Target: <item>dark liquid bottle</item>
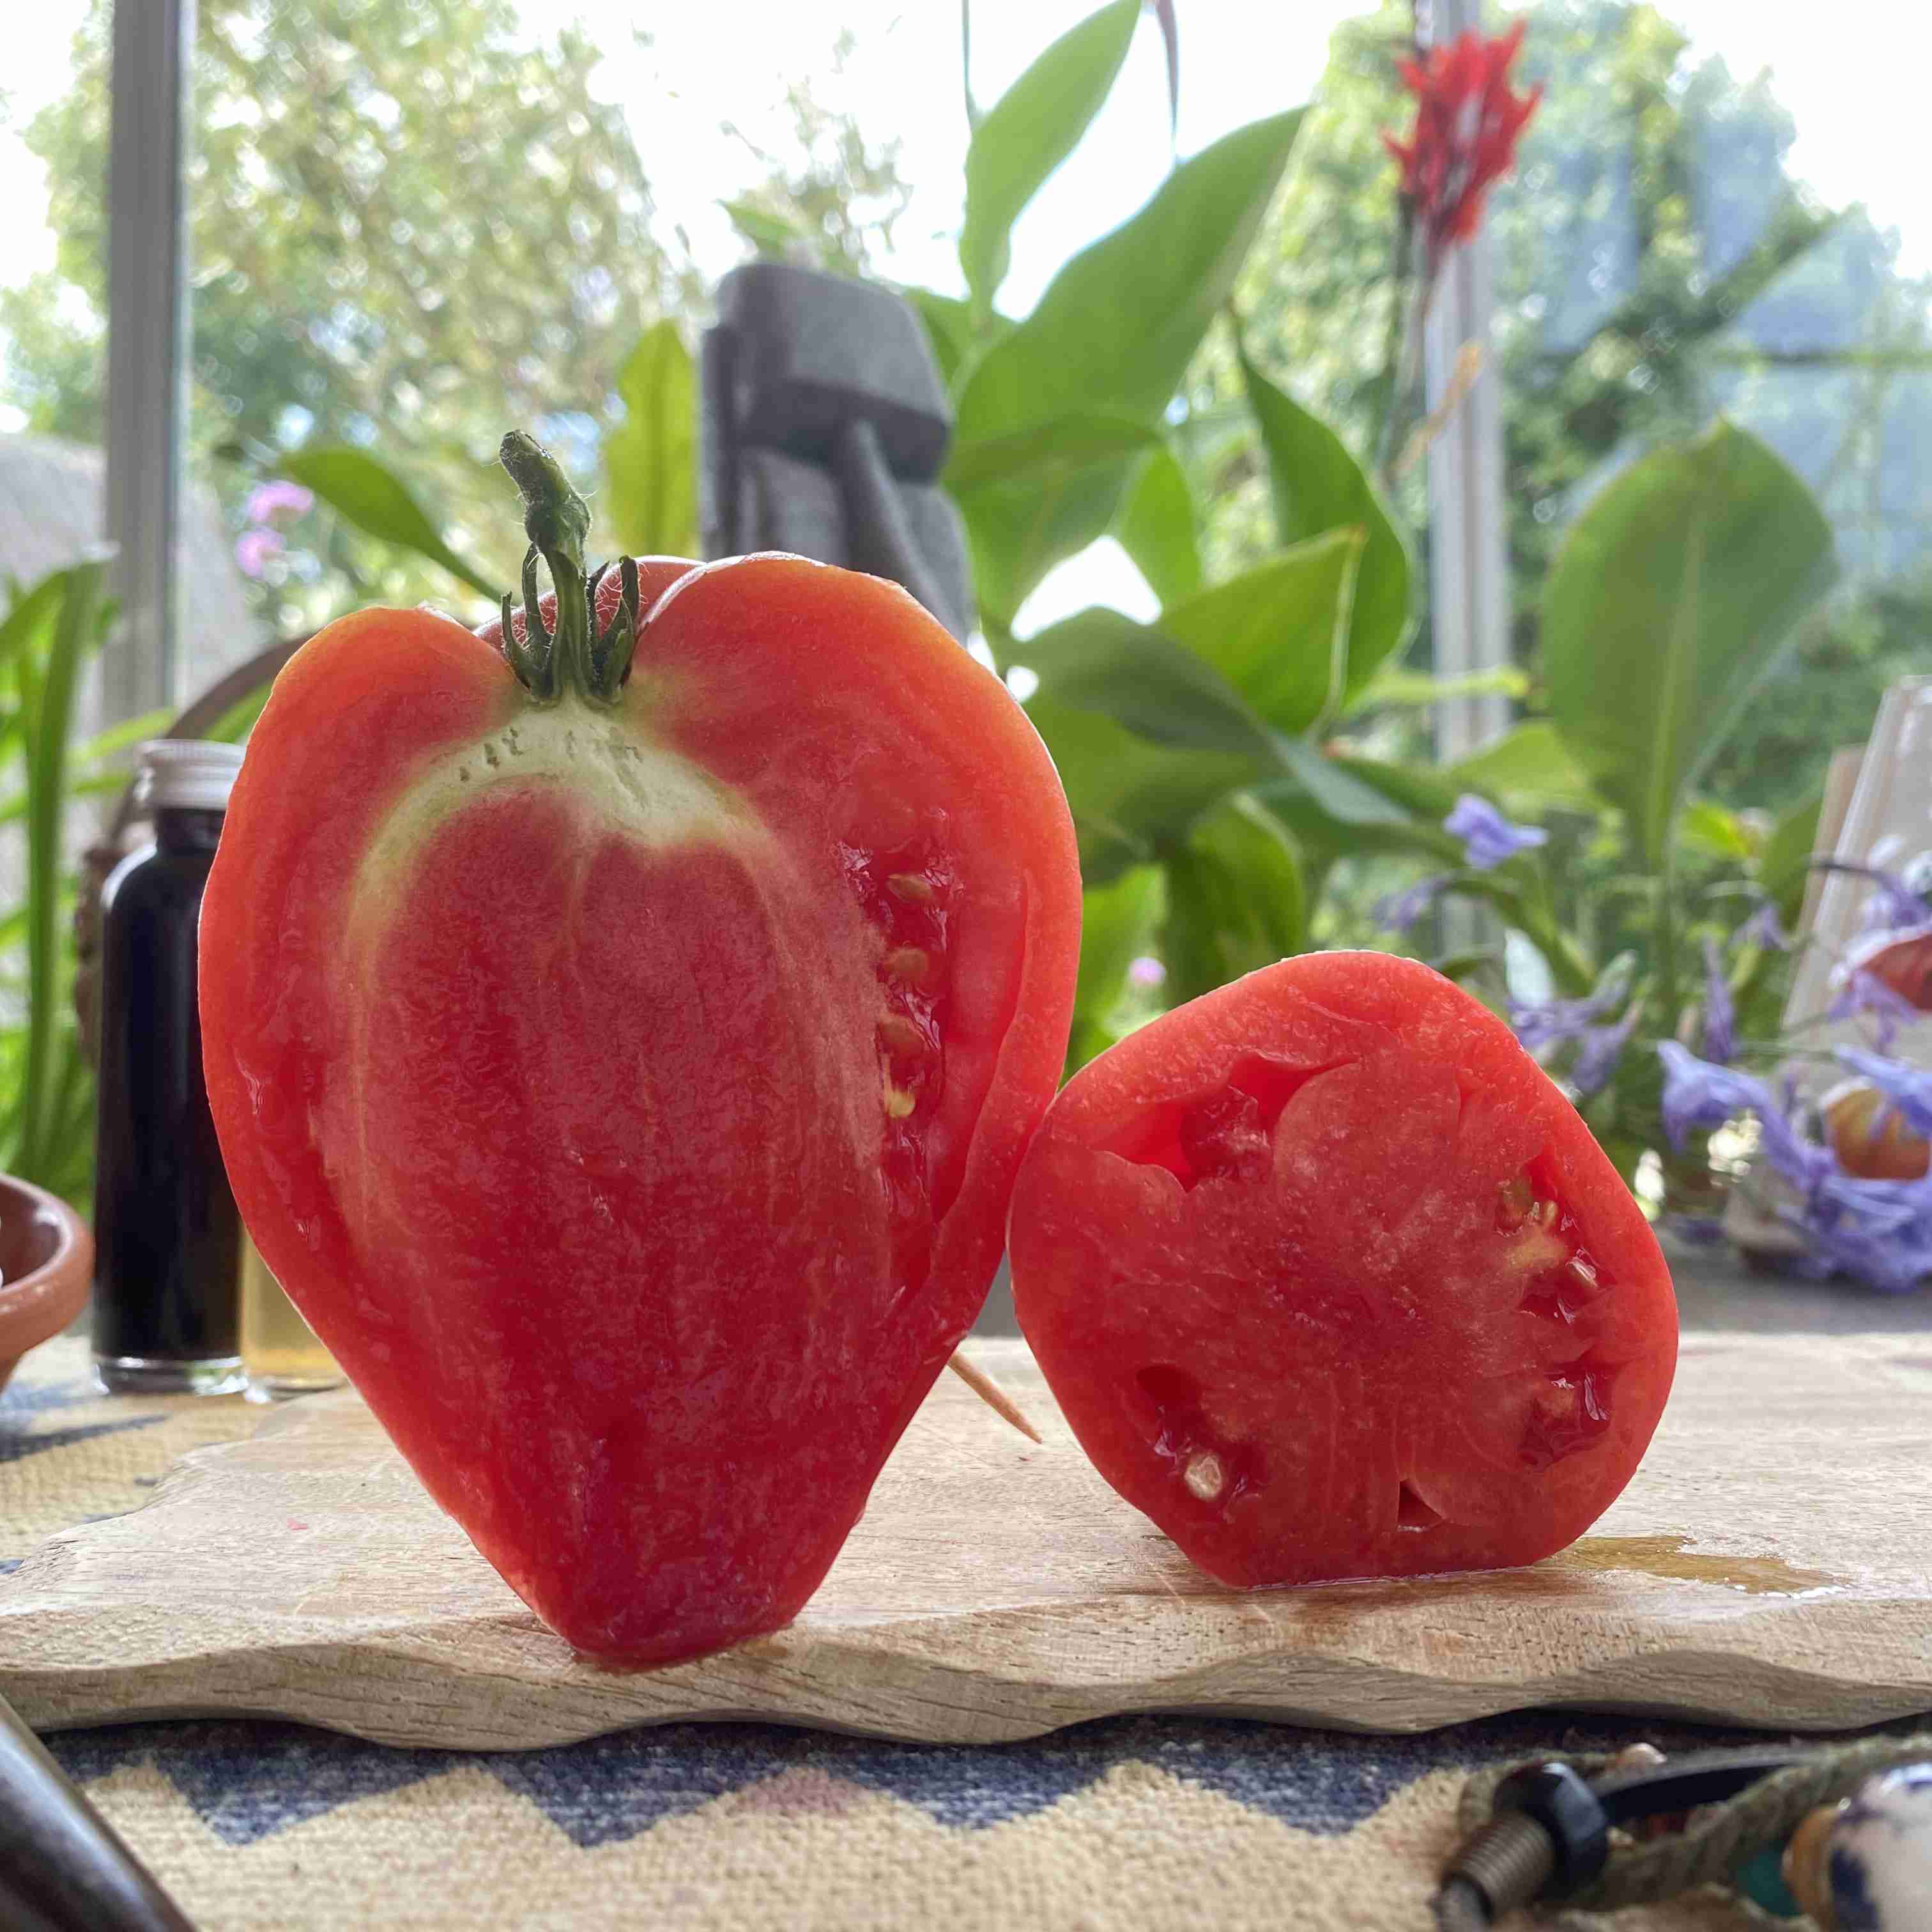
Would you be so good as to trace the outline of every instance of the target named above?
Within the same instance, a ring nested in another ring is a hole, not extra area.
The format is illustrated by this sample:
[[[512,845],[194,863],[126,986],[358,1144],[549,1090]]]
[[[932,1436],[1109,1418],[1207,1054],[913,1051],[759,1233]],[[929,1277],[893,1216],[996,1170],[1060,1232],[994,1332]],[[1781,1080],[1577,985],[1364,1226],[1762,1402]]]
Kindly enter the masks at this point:
[[[94,1366],[100,1384],[116,1391],[230,1393],[244,1385],[238,1334],[241,1230],[206,1096],[197,1003],[197,932],[200,903],[239,754],[228,746],[166,740],[142,748],[142,782],[154,817],[154,843],[118,866],[104,890],[95,1212]]]

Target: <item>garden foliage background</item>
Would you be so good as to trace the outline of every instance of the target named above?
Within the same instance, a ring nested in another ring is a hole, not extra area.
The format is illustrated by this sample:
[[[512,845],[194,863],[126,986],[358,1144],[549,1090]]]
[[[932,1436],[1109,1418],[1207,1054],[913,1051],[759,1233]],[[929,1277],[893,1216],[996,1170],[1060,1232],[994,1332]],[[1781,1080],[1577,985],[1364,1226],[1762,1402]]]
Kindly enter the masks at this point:
[[[1342,21],[1317,97],[1183,160],[1144,214],[1070,262],[1029,314],[1007,316],[998,298],[1007,226],[1100,104],[1143,8],[1118,0],[1057,41],[1004,102],[985,104],[968,161],[958,284],[913,292],[956,392],[961,431],[949,481],[968,520],[986,641],[1054,748],[1077,810],[1090,887],[1076,1060],[1162,1004],[1308,944],[1401,944],[1442,957],[1426,920],[1402,940],[1376,914],[1384,894],[1448,868],[1528,942],[1511,989],[1494,959],[1443,959],[1494,998],[1590,994],[1611,982],[1660,1036],[1695,1025],[1702,940],[1727,938],[1755,893],[1793,903],[1826,758],[1864,735],[1884,684],[1928,663],[1932,368],[1927,289],[1862,210],[1819,206],[1789,170],[1794,129],[1770,85],[1696,55],[1662,10],[1629,0],[1539,0],[1526,8],[1519,77],[1544,89],[1510,177],[1490,198],[1498,317],[1488,356],[1504,386],[1516,728],[1457,772],[1430,758],[1424,470],[1384,447],[1405,291],[1396,170],[1382,142],[1412,118],[1396,70],[1414,23],[1398,4]],[[610,547],[692,548],[690,357],[707,295],[683,236],[666,230],[623,120],[592,86],[598,48],[568,28],[532,41],[506,0],[202,0],[196,71],[192,464],[226,504],[266,628],[286,632],[370,600],[472,604],[513,580],[520,545],[494,452],[506,422],[530,424],[588,480]],[[0,397],[33,433],[91,442],[101,428],[107,6],[97,0],[76,47],[74,88],[26,130],[47,166],[59,252],[51,271],[0,296]],[[731,213],[746,248],[876,273],[908,197],[891,140],[798,85],[783,151],[762,151]],[[1097,609],[1028,632],[1024,600],[1055,562],[1107,533],[1131,554],[1161,607],[1152,623]],[[0,932],[20,961],[12,1052],[63,1066],[62,906],[32,903]],[[1544,850],[1472,872],[1442,819],[1468,790],[1546,830]],[[1632,1064],[1592,1120],[1628,1170],[1655,1137],[1656,1080]],[[1775,961],[1739,950],[1725,964],[1745,1033],[1768,1031],[1781,988]],[[12,694],[21,826],[45,811],[26,686]],[[70,1190],[85,1185],[83,1091],[56,1130],[45,1172]],[[82,782],[110,784],[119,741],[84,748]],[[49,610],[17,632],[56,647]]]

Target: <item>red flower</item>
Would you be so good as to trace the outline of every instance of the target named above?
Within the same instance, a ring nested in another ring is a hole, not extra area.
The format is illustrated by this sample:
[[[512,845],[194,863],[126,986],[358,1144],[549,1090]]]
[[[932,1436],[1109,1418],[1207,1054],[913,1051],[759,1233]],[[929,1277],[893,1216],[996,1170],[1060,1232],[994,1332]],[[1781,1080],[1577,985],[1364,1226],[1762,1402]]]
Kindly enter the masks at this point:
[[[1542,96],[1540,84],[1523,96],[1511,92],[1508,72],[1522,40],[1526,23],[1520,20],[1507,34],[1491,40],[1468,32],[1447,46],[1430,50],[1422,62],[1404,60],[1399,67],[1404,83],[1418,98],[1414,133],[1406,145],[1385,134],[1384,142],[1402,167],[1401,193],[1411,206],[1424,244],[1425,262],[1436,264],[1453,243],[1469,239],[1479,224],[1486,190],[1510,169],[1518,138]]]

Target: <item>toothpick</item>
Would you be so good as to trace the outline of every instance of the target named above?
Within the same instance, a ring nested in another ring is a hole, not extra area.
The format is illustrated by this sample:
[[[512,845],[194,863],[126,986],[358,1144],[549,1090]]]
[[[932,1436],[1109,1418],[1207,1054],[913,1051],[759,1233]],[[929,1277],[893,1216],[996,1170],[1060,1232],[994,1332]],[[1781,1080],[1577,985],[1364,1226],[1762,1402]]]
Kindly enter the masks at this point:
[[[983,1401],[1001,1418],[1036,1444],[1042,1443],[1044,1438],[994,1379],[967,1359],[963,1352],[956,1352],[950,1359],[948,1366]]]

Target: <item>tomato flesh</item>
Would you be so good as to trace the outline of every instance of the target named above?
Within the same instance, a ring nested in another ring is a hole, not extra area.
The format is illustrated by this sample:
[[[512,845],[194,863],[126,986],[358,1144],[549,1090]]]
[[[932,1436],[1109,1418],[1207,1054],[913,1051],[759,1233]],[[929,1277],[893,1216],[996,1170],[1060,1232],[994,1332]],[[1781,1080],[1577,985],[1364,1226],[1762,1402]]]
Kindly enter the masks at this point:
[[[977,1312],[998,1258],[1011,1177],[1057,1079],[1073,992],[1079,894],[1070,823],[1046,754],[1004,688],[895,589],[798,560],[765,556],[717,567],[650,564],[634,670],[617,706],[529,704],[494,643],[426,612],[368,612],[324,632],[285,670],[251,740],[203,905],[202,1004],[211,1100],[238,1202],[262,1255],[431,1491],[532,1609],[581,1650],[632,1663],[686,1657],[783,1624],[809,1596],[860,1514],[878,1469]]]
[[[1054,1103],[1022,1167],[1009,1226],[1014,1296],[1022,1328],[1074,1432],[1105,1478],[1217,1579],[1238,1587],[1507,1566],[1534,1562],[1574,1540],[1625,1486],[1660,1417],[1675,1366],[1676,1312],[1668,1270],[1642,1214],[1573,1109],[1492,1014],[1426,966],[1378,954],[1330,953],[1284,961],[1156,1019],[1084,1068]]]

